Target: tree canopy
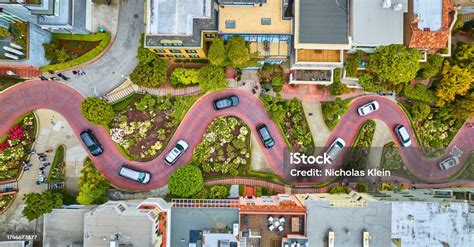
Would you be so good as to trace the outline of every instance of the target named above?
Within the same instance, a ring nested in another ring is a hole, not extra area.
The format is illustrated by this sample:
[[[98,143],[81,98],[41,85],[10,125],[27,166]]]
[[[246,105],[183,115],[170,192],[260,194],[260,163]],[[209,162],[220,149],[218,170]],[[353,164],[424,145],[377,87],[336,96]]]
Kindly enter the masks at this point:
[[[438,83],[436,87],[435,94],[438,98],[437,105],[442,106],[453,101],[457,95],[465,95],[469,90],[471,86],[473,79],[472,73],[466,68],[462,68],[457,65],[452,66],[447,62],[445,62],[442,74],[442,79]]]
[[[109,124],[112,120],[115,114],[112,106],[102,99],[97,97],[87,97],[81,104],[81,110],[83,115],[86,119],[92,123],[101,125],[105,126]]]
[[[225,77],[225,73],[223,68],[219,66],[215,65],[207,65],[199,70],[199,75],[200,79],[199,84],[202,90],[209,91],[213,91],[221,89],[227,87],[228,83]]]
[[[209,49],[208,54],[208,60],[209,58],[211,64],[216,65],[222,65],[225,63],[226,59],[226,52],[223,40],[219,37],[215,37]]]
[[[177,68],[173,71],[173,72],[170,79],[171,83],[171,84],[174,88],[178,87],[182,85],[185,86],[199,83],[199,70],[195,69]]]
[[[169,179],[169,187],[171,194],[182,197],[188,197],[195,194],[203,189],[203,177],[201,172],[199,168],[193,165],[189,165],[178,168],[171,175]]]
[[[233,67],[245,67],[251,59],[251,55],[248,47],[243,37],[239,36],[233,36],[227,43],[227,54],[229,61]]]
[[[101,173],[97,171],[91,160],[88,158],[84,161],[84,165],[81,171],[81,175],[79,178],[78,186],[79,188],[79,193],[76,199],[79,203],[83,205],[87,205],[99,203],[103,203],[107,201],[106,192],[110,185],[109,183]]]
[[[62,205],[62,200],[63,196],[61,193],[46,191],[42,193],[33,193],[25,194],[23,199],[25,203],[25,206],[22,213],[30,222],[37,219],[46,213],[50,213],[53,208],[60,208]]]
[[[375,53],[370,56],[369,68],[380,80],[394,85],[407,82],[415,78],[419,69],[419,64],[420,52],[415,49],[410,49],[402,45],[391,45],[387,46],[381,46],[376,49]]]
[[[468,43],[470,44],[462,43],[457,46],[454,53],[453,60],[454,64],[455,64],[462,68],[466,68],[472,71],[474,68],[474,43]]]
[[[365,73],[358,78],[359,79],[358,82],[365,91],[372,92],[377,92],[382,91],[384,90],[384,86],[376,83],[375,84],[374,79],[372,75]]]
[[[427,60],[428,61],[420,64],[420,69],[417,73],[418,78],[423,79],[427,79],[432,77],[440,73],[443,63],[444,59],[442,56],[438,55],[429,55]]]
[[[167,72],[168,66],[167,62],[159,57],[153,52],[147,48],[143,47],[143,36],[139,44],[141,44],[138,48],[136,58],[138,59],[139,63],[130,76],[130,78],[135,84],[146,87],[158,87],[166,81]]]
[[[474,91],[472,91],[465,96],[455,101],[455,103],[450,106],[450,110],[451,114],[454,118],[463,120],[474,117]]]

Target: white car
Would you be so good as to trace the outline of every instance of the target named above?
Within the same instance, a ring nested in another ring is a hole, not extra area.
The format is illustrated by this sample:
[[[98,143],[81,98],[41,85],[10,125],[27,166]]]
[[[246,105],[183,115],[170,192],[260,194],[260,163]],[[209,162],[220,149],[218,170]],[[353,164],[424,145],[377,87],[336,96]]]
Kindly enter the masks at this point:
[[[345,142],[342,138],[336,138],[336,139],[331,145],[328,149],[326,153],[331,161],[331,162],[335,160],[339,155],[345,146],[346,143]]]
[[[372,101],[363,105],[358,108],[358,114],[361,116],[365,116],[378,110],[379,108],[379,103],[376,101]]]
[[[441,170],[447,170],[459,164],[459,158],[456,156],[452,156],[445,159],[439,163],[439,166]]]
[[[402,125],[397,125],[394,130],[395,130],[396,135],[398,138],[400,142],[403,147],[407,147],[411,146],[412,143],[410,137],[406,128]]]
[[[165,160],[168,165],[171,165],[175,163],[182,154],[186,151],[188,147],[188,143],[187,142],[183,140],[179,140],[175,145],[171,151],[166,155]]]

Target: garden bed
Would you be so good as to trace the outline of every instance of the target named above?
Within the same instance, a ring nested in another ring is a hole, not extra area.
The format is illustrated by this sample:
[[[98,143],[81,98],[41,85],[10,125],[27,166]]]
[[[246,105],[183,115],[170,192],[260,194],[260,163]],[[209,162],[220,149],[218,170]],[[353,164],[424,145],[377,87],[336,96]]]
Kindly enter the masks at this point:
[[[64,160],[65,154],[65,147],[62,145],[57,148],[51,167],[47,180],[48,183],[53,182],[63,182],[65,179],[65,164]]]
[[[368,161],[368,157],[376,126],[375,122],[372,120],[368,120],[361,126],[356,137],[349,154],[345,160],[344,168],[349,170],[353,169],[358,170],[364,170],[366,167]]]
[[[469,157],[464,164],[458,164],[462,166],[463,166],[456,174],[449,178],[451,179],[448,180],[474,180],[474,152],[471,152],[469,156]]]
[[[112,138],[121,148],[127,157],[136,160],[145,161],[150,160],[158,156],[167,145],[172,136],[187,112],[192,105],[201,95],[189,96],[179,96],[173,97],[169,96],[161,97],[154,97],[150,95],[134,95],[130,97],[118,102],[113,105],[116,115],[113,120],[109,125]]]
[[[82,34],[64,34],[56,33],[52,35],[54,40],[50,43],[45,45],[45,47],[52,46],[51,49],[56,55],[56,57],[61,57],[61,62],[41,67],[40,71],[55,71],[70,68],[81,64],[93,59],[102,53],[110,43],[111,39],[110,33]],[[49,60],[51,55],[52,53],[46,55]]]
[[[21,161],[27,160],[28,152],[32,147],[36,134],[36,119],[32,113],[27,113],[16,121],[15,125],[9,130],[7,134],[0,137],[0,180],[7,180],[16,179],[19,175],[23,167]]]
[[[340,117],[342,117],[348,109],[349,103],[352,100],[350,99],[343,100],[339,98],[336,98],[336,100],[332,102],[325,102],[321,104],[321,107],[323,119],[327,127],[331,130],[333,130],[337,125],[339,121]]]
[[[5,76],[0,76],[0,92],[16,84],[24,81],[24,79],[15,77]]]
[[[451,117],[447,108],[431,108],[429,113],[425,116],[416,117],[417,115],[413,113],[413,107],[403,104],[401,104],[409,118],[411,119],[413,127],[422,150],[427,157],[437,157],[443,154],[465,121],[463,120],[457,120]]]
[[[413,176],[407,169],[399,153],[398,147],[396,146],[394,142],[390,142],[384,146],[381,159],[381,167],[386,170],[390,171],[392,176],[396,176],[405,178],[410,180],[414,182],[419,182],[420,180]]]
[[[246,175],[250,165],[250,131],[247,125],[241,120],[235,117],[231,117],[227,116],[218,118],[211,123],[203,136],[202,142],[195,148],[193,157],[191,162],[202,169],[206,177],[210,177],[224,175],[238,176],[239,175]]]
[[[5,195],[1,196],[0,194],[0,214],[3,214],[6,210],[13,202],[15,198],[15,195]]]
[[[261,96],[261,99],[264,103],[265,108],[269,111],[271,117],[279,126],[283,136],[284,136],[288,146],[292,148],[293,151],[298,152],[304,152],[308,154],[313,154],[315,147],[310,128],[306,118],[302,104],[297,98],[290,100],[282,100],[279,98],[273,98],[269,95]]]

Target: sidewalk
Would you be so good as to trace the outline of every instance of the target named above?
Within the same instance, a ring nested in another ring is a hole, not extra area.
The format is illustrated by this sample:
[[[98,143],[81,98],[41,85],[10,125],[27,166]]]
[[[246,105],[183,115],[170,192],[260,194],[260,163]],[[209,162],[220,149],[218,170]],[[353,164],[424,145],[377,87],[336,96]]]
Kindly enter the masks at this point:
[[[331,134],[331,132],[324,122],[322,115],[321,107],[321,103],[315,102],[307,102],[303,101],[302,103],[305,114],[313,137],[314,143],[316,147],[324,147],[328,139]],[[310,116],[310,112],[312,115]]]
[[[376,124],[375,132],[374,135],[368,158],[367,168],[371,169],[372,168],[379,168],[380,165],[383,152],[383,146],[393,140],[390,129],[388,127],[385,123],[379,120],[374,120]]]

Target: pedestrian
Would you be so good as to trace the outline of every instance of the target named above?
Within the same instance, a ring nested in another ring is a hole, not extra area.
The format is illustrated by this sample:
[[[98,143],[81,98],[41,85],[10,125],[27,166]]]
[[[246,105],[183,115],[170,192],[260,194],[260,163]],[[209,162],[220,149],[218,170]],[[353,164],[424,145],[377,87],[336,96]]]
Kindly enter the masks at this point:
[[[73,75],[77,75],[79,73],[75,70],[72,71]]]

